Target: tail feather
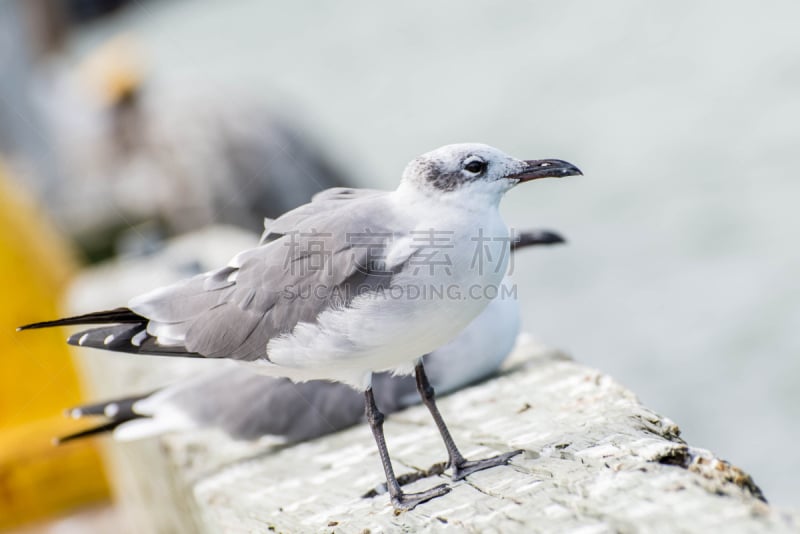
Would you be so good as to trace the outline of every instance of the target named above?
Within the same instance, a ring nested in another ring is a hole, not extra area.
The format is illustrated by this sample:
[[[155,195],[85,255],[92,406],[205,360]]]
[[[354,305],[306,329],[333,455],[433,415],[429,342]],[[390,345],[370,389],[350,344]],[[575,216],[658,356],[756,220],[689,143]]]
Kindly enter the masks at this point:
[[[127,308],[122,307],[116,309],[97,312],[49,321],[38,322],[22,326],[17,329],[19,331],[24,330],[44,328],[59,326],[81,325],[94,324],[129,323],[146,323],[147,319],[139,315]]]

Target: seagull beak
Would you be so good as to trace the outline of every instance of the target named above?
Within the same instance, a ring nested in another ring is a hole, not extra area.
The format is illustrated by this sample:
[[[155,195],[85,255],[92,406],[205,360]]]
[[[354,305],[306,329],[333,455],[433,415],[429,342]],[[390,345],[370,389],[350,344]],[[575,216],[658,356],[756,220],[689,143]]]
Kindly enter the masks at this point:
[[[554,159],[544,159],[540,160],[528,160],[524,161],[526,166],[521,172],[513,174],[507,176],[507,178],[517,180],[521,183],[537,179],[550,177],[557,178],[578,175],[582,175],[582,173],[577,167],[570,163],[562,160]]]

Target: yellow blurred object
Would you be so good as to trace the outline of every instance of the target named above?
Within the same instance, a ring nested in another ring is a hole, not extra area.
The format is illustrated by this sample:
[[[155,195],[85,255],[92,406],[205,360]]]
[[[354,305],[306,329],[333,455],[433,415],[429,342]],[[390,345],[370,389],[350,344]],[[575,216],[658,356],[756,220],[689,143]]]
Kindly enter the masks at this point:
[[[144,74],[140,54],[133,37],[129,35],[120,35],[110,40],[91,53],[87,59],[81,65],[80,69],[91,90],[95,92],[106,105],[113,106],[126,99],[138,91],[142,83]]]
[[[4,282],[3,303],[0,307],[0,529],[64,511],[77,505],[108,497],[108,489],[97,447],[92,441],[56,448],[51,443],[52,437],[75,429],[76,423],[62,417],[63,409],[81,401],[78,378],[62,330],[18,333],[14,330],[19,325],[58,316],[58,304],[76,263],[63,241],[49,226],[28,197],[10,182],[0,164],[0,277]]]

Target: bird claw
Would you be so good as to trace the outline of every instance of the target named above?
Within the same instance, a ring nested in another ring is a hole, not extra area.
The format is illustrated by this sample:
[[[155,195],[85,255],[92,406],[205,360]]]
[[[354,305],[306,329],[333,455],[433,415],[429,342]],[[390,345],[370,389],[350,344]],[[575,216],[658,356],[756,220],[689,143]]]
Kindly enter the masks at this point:
[[[515,456],[524,451],[520,449],[481,460],[464,461],[460,464],[453,466],[452,474],[451,478],[455,481],[460,480],[473,473],[479,471],[493,467],[505,465]]]
[[[442,484],[424,491],[416,493],[402,493],[396,496],[392,496],[391,501],[396,511],[408,511],[413,509],[418,505],[440,496],[447,494],[451,489],[448,485]]]

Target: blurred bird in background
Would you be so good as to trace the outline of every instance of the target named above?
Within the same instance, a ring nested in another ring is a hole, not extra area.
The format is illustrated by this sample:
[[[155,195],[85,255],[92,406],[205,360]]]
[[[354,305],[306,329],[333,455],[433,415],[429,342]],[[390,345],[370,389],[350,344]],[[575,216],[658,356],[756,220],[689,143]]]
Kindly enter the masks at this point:
[[[165,90],[148,91],[148,75],[133,35],[115,37],[93,52],[76,70],[55,75],[55,80],[40,86],[37,101],[54,140],[63,174],[51,196],[51,209],[57,221],[69,230],[92,261],[109,256],[117,245],[127,252],[148,251],[156,240],[213,224],[228,224],[259,232],[264,216],[273,218],[303,203],[320,190],[349,185],[313,139],[292,120],[285,118],[245,92],[233,91],[224,95],[200,89],[190,93]]]

